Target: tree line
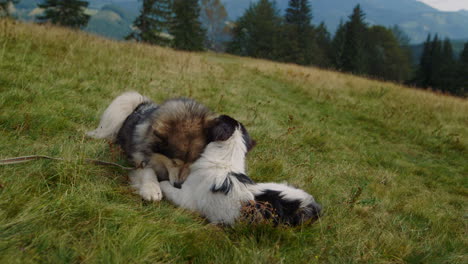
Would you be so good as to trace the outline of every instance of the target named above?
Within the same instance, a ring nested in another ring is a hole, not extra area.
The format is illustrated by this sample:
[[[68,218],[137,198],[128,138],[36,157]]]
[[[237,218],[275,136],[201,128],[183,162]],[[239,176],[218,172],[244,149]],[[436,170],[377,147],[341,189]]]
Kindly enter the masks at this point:
[[[201,24],[200,19],[201,12],[200,5],[198,0],[142,0],[142,5],[140,15],[135,19],[132,32],[125,38],[128,40],[133,40],[150,44],[165,46],[169,46],[177,49],[193,51],[199,51],[204,50],[205,46],[216,47],[215,43],[211,43],[206,33],[207,32]],[[42,23],[46,22],[76,29],[80,29],[85,28],[91,16],[85,12],[89,4],[86,0],[45,0],[36,6],[44,10],[41,14],[36,16],[37,22]],[[226,18],[227,14],[219,0],[201,0],[202,4],[207,7],[204,11],[208,18],[216,14],[211,10],[216,10],[217,14],[224,12]],[[0,17],[9,15],[8,13],[10,4],[19,2],[21,0],[0,0]],[[208,36],[219,33],[216,28],[211,28],[209,32]]]
[[[233,39],[228,45],[228,52],[239,55],[261,58],[304,65],[311,65],[349,73],[377,78],[440,91],[457,95],[466,96],[468,85],[468,43],[466,43],[463,51],[460,56],[454,55],[450,40],[440,41],[436,35],[432,40],[430,36],[424,45],[424,50],[419,65],[413,65],[408,36],[396,26],[389,28],[377,25],[368,25],[365,21],[365,14],[359,4],[355,7],[346,21],[341,21],[333,37],[322,23],[317,26],[312,24],[312,14],[309,0],[290,0],[284,16],[277,10],[273,1],[267,0],[260,0],[256,3],[251,5],[237,21],[232,31]]]
[[[261,0],[247,8],[243,16],[239,18],[233,31],[233,40],[228,47],[228,52],[240,55],[270,59],[285,62],[295,63],[303,65],[312,65],[360,75],[374,76],[387,80],[402,82],[408,79],[411,73],[411,54],[408,48],[395,35],[392,30],[381,26],[368,26],[365,21],[365,15],[359,5],[356,6],[346,22],[341,22],[333,38],[323,23],[317,26],[311,24],[312,16],[311,7],[308,0],[290,0],[284,16],[280,16],[273,1]]]
[[[341,22],[333,37],[327,29],[324,23],[317,25],[312,24],[312,9],[309,0],[289,0],[288,7],[282,17],[273,0],[259,0],[251,5],[234,23],[228,23],[227,13],[220,0],[143,0],[140,14],[133,23],[133,30],[125,39],[196,52],[207,49],[240,55],[324,68],[427,88],[466,97],[468,85],[468,42],[461,54],[454,54],[449,39],[440,40],[436,34],[433,38],[429,35],[424,45],[424,50],[418,65],[413,65],[408,36],[396,26],[391,28],[366,24],[364,12],[358,4],[347,19]],[[45,0],[37,5],[45,11],[37,17],[39,22],[48,22],[74,28],[84,28],[90,17],[84,12],[89,2],[82,0]],[[0,0],[0,15],[7,12],[9,3],[19,0]]]
[[[436,34],[432,39],[430,33],[423,45],[423,51],[415,78],[412,82],[420,87],[431,88],[444,92],[467,97],[466,96],[468,91],[468,42],[464,44],[464,48],[459,56],[455,56],[450,39],[440,40]]]

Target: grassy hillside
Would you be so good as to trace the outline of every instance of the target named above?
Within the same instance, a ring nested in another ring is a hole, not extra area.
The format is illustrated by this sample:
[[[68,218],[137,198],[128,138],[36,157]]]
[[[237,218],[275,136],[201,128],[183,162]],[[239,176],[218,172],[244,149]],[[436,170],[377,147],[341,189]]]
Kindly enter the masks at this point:
[[[42,154],[67,158],[70,162],[39,161],[0,168],[0,263],[350,263],[468,263],[466,231],[468,184],[468,102],[464,100],[328,71],[209,53],[187,53],[151,46],[112,41],[60,28],[0,20],[0,158],[32,154]],[[125,163],[123,157],[110,150],[107,142],[85,138],[85,132],[96,127],[100,115],[111,99],[126,90],[136,90],[158,101],[177,96],[193,97],[218,112],[231,115],[242,121],[259,144],[250,154],[248,161],[250,176],[257,181],[287,181],[312,193],[325,208],[325,216],[314,225],[295,228],[239,225],[225,229],[208,224],[196,214],[177,208],[167,202],[145,203],[129,189],[125,172],[115,168],[100,167],[81,162],[86,157]]]

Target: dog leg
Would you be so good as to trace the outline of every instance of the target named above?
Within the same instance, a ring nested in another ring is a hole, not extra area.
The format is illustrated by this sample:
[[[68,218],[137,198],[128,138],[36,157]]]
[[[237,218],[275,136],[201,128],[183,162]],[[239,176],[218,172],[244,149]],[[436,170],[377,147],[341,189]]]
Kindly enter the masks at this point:
[[[143,169],[137,169],[131,172],[129,178],[130,176],[130,181],[132,188],[134,188],[136,193],[138,193],[144,200],[151,201],[160,201],[163,197],[160,186],[155,173],[151,168],[145,168]]]
[[[181,200],[182,196],[180,192],[183,190],[179,189],[178,189],[174,187],[173,187],[169,181],[162,181],[161,183],[160,181],[160,186],[163,193],[166,198],[167,199],[173,203],[179,206],[181,206],[182,201]]]
[[[165,197],[174,204],[180,207],[182,207],[188,209],[195,210],[195,203],[194,199],[186,199],[185,193],[189,193],[186,187],[185,189],[183,184],[181,189],[176,188],[168,181],[162,181],[164,182],[160,182],[161,189]]]
[[[183,162],[176,159],[170,159],[162,154],[156,153],[152,153],[148,166],[152,168],[156,172],[159,182],[169,180],[173,184],[178,181],[178,177],[180,168],[183,164]]]

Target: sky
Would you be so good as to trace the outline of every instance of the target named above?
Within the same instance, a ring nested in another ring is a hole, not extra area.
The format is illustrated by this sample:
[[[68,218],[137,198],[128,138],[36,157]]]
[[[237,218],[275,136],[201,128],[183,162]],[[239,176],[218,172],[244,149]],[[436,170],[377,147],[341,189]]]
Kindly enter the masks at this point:
[[[423,2],[437,9],[445,11],[457,11],[463,9],[468,10],[468,0],[419,0],[417,1]]]

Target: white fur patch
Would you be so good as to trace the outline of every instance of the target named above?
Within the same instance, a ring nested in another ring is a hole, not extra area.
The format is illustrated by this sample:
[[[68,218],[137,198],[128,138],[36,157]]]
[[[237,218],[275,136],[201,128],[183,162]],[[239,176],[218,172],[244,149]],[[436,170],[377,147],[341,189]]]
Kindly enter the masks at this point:
[[[231,172],[244,173],[245,168],[244,164],[246,148],[242,138],[242,133],[237,128],[232,137],[226,141],[220,142],[212,142],[208,144],[202,155],[190,168],[190,175],[179,190],[166,181],[161,182],[161,188],[166,198],[180,207],[199,212],[211,222],[232,225],[239,218],[241,211],[242,203],[255,199],[253,195],[247,188],[245,184],[239,182],[236,178],[229,176]],[[231,177],[229,181],[229,191],[213,192],[213,186],[216,188],[222,186],[227,177]]]
[[[291,201],[297,200],[301,201],[301,206],[304,207],[313,202],[315,202],[314,197],[304,191],[300,189],[295,188],[289,185],[280,183],[259,183],[257,184],[248,186],[249,190],[255,195],[259,195],[268,190],[280,192],[282,198]]]
[[[151,102],[151,100],[136,92],[125,92],[113,100],[111,104],[107,108],[104,112],[101,118],[99,126],[94,130],[86,133],[88,136],[93,138],[115,140],[118,132],[126,118],[135,110],[138,105],[144,102]]]
[[[148,201],[160,201],[163,197],[160,186],[155,173],[152,168],[146,168],[144,169],[137,169],[131,172],[129,176],[130,180],[131,187],[144,199]]]

